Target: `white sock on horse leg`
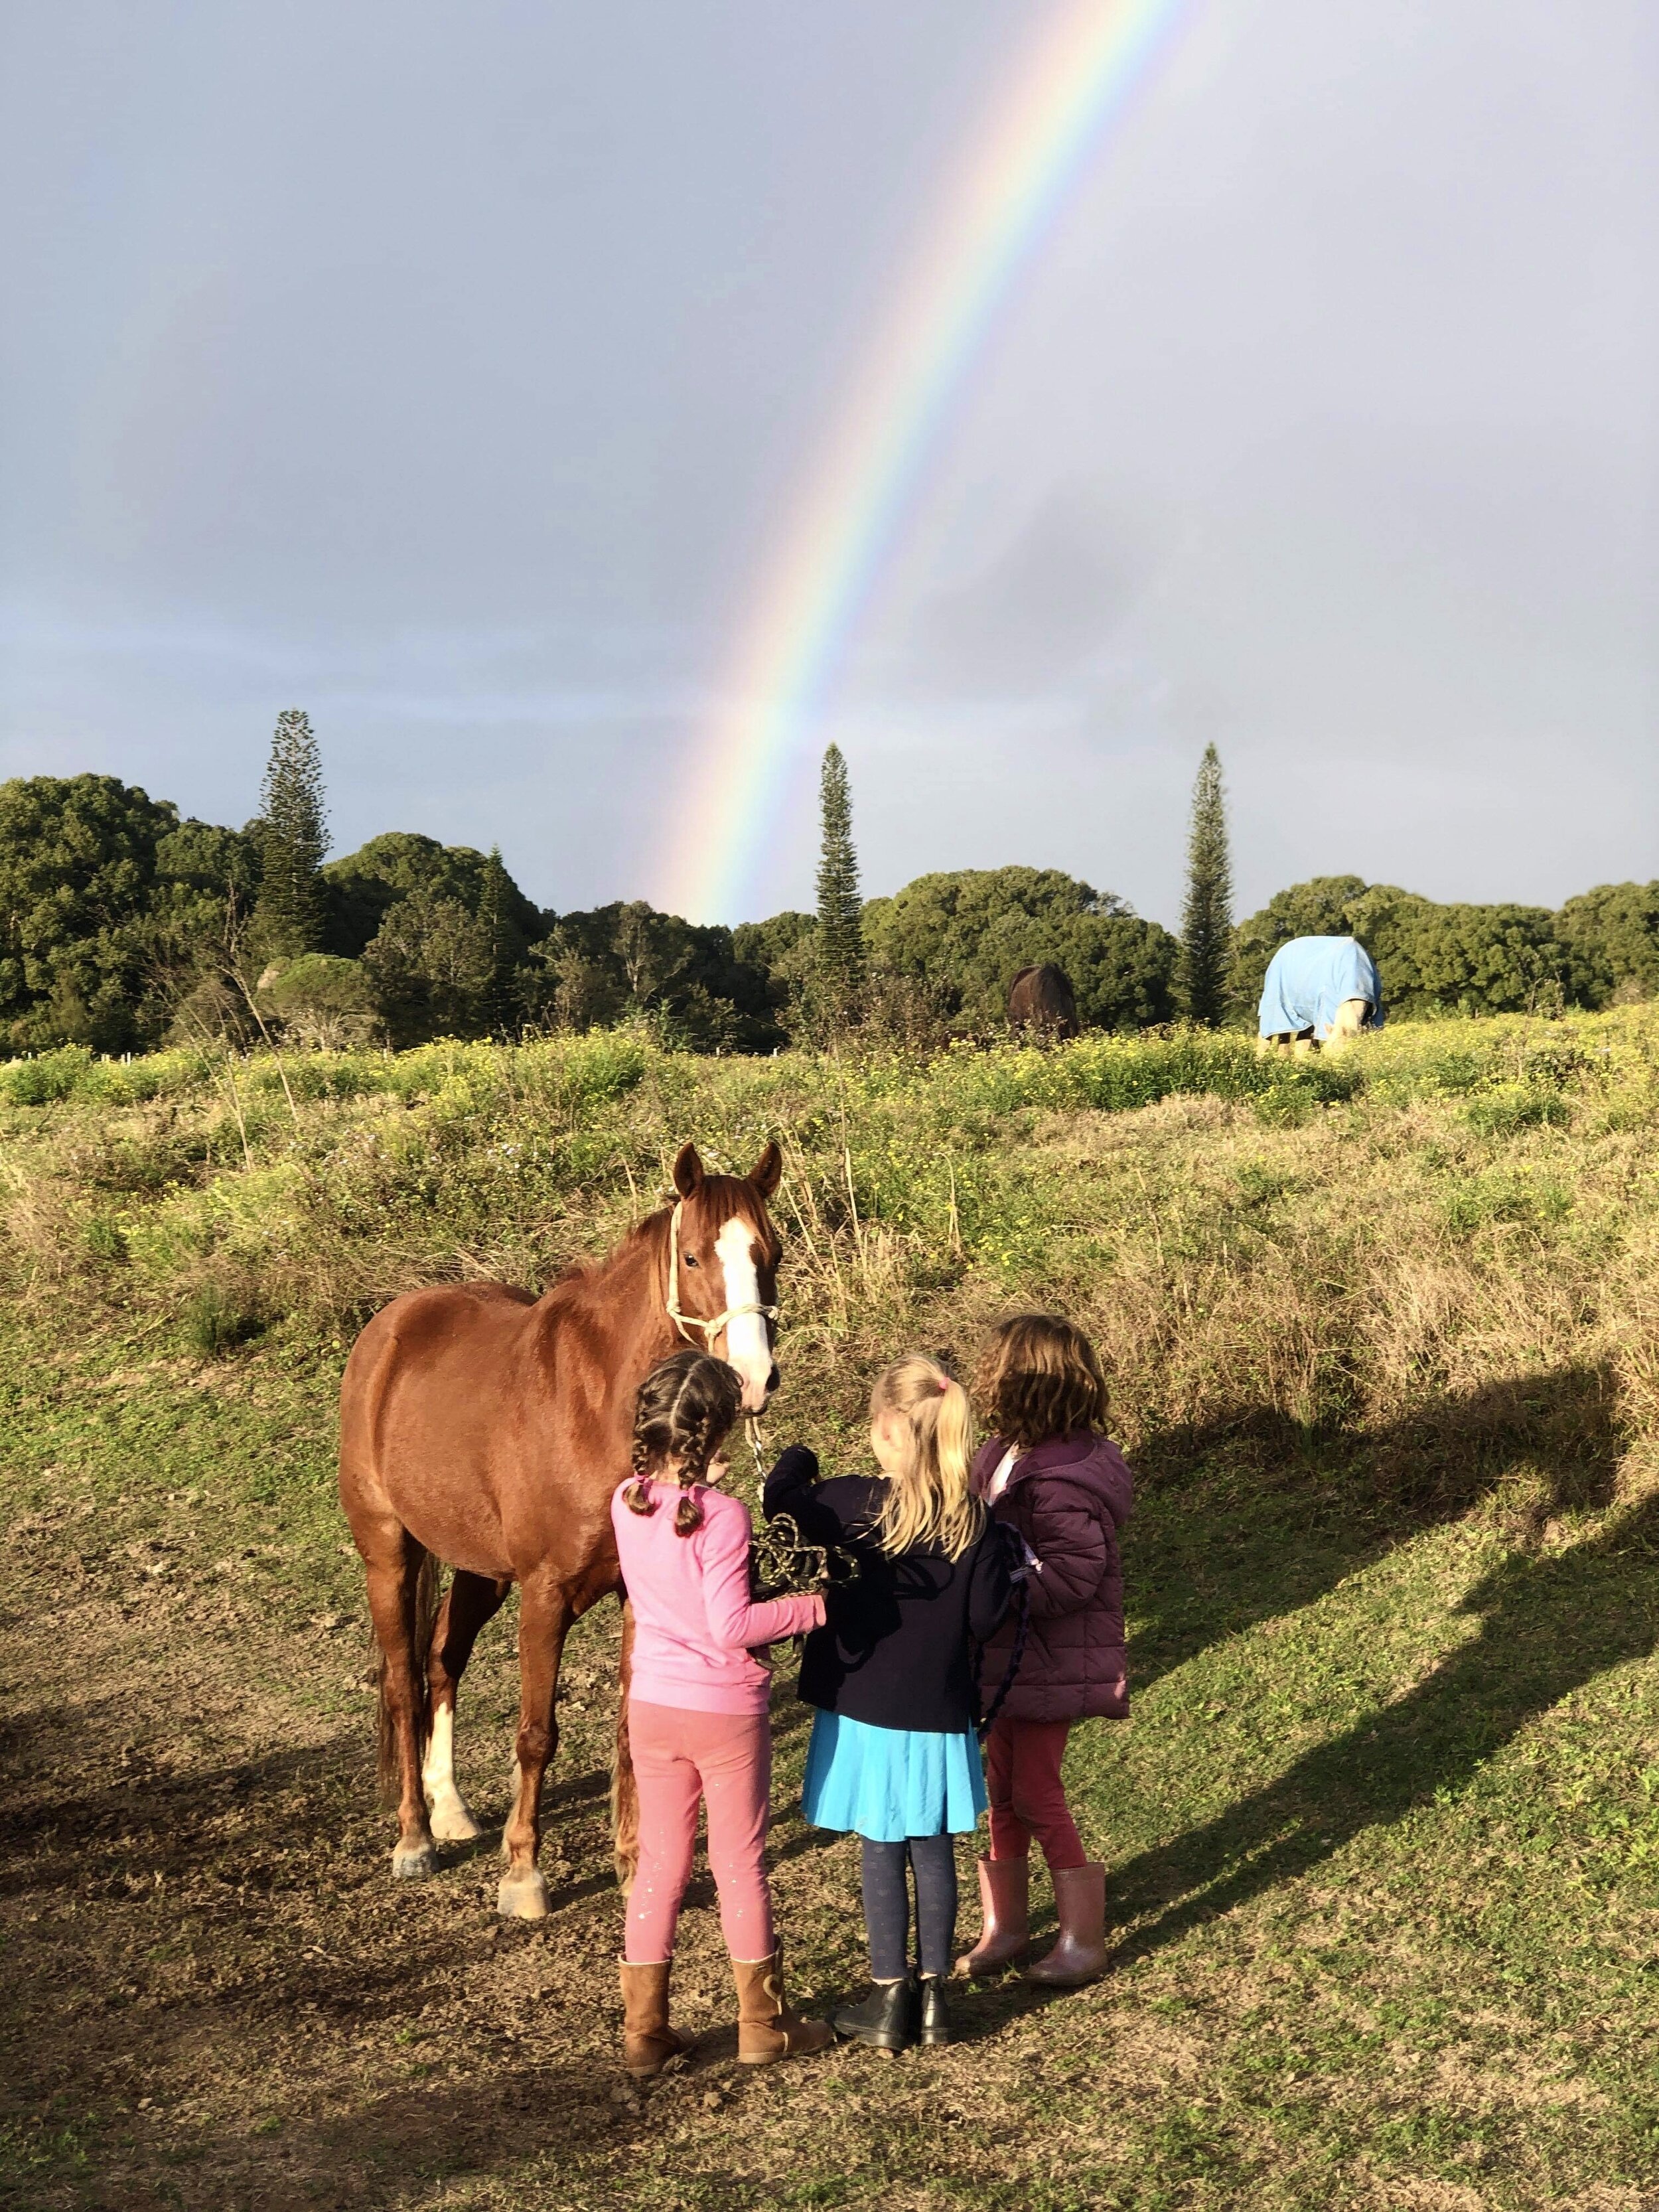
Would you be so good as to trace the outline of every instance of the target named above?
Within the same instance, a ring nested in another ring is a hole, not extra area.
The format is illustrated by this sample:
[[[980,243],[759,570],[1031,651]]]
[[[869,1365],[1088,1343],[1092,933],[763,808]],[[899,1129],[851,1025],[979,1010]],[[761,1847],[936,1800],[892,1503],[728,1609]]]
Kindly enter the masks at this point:
[[[426,1758],[422,1764],[422,1780],[430,1809],[433,1833],[439,1840],[464,1841],[474,1839],[480,1832],[478,1825],[457,1789],[454,1776],[453,1754],[453,1704],[443,1703],[434,1708]]]

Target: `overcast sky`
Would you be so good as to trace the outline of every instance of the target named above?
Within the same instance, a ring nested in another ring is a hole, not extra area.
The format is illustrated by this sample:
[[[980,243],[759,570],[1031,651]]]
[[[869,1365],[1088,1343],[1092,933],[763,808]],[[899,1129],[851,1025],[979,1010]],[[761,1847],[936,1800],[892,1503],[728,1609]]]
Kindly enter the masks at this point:
[[[210,820],[249,816],[276,710],[307,706],[324,747],[336,851],[391,827],[489,846],[540,902],[563,909],[658,889],[664,816],[798,490],[937,198],[1050,14],[1048,0],[11,0],[0,16],[0,774],[112,772]],[[944,432],[830,696],[755,908],[811,903],[816,748],[833,735],[848,754],[866,891],[890,891],[922,870],[1016,861],[1061,866],[1173,922],[1192,774],[1212,738],[1228,775],[1240,912],[1293,879],[1344,869],[1445,896],[1555,902],[1597,881],[1659,875],[1659,14],[1643,0],[1195,0],[1164,68],[1112,130],[1012,295]]]

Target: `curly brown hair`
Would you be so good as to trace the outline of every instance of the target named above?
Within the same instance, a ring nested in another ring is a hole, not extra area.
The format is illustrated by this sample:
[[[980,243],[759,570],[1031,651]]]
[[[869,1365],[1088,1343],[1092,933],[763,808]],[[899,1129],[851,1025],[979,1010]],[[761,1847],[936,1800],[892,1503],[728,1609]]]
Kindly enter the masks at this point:
[[[1108,1388],[1097,1353],[1084,1332],[1061,1316],[1033,1313],[1013,1316],[996,1326],[981,1348],[975,1375],[975,1395],[988,1427],[1012,1445],[1026,1451],[1048,1438],[1103,1428],[1109,1404]]]
[[[688,1347],[660,1362],[648,1372],[636,1396],[631,1456],[635,1479],[624,1493],[625,1502],[634,1512],[647,1516],[657,1510],[647,1485],[653,1473],[674,1462],[678,1485],[687,1492],[703,1480],[710,1462],[735,1422],[741,1407],[743,1385],[736,1371],[725,1362],[694,1347]],[[678,1534],[687,1537],[703,1523],[702,1508],[690,1493],[680,1499],[673,1523]]]

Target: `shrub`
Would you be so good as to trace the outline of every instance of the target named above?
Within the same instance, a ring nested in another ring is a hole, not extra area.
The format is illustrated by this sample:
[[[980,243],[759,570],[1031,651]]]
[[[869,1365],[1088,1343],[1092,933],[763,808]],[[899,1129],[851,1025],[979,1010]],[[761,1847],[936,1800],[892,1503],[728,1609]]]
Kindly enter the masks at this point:
[[[187,1301],[183,1319],[183,1331],[188,1346],[204,1358],[219,1358],[259,1335],[264,1324],[252,1301],[212,1280],[199,1286]]]
[[[119,1223],[110,1214],[100,1212],[92,1216],[86,1224],[85,1239],[88,1250],[94,1257],[108,1261],[122,1261],[127,1257],[126,1238]]]
[[[362,963],[354,960],[313,951],[285,964],[273,975],[264,994],[283,1025],[300,1042],[316,1048],[335,1049],[370,1041],[380,1029],[374,992]]]
[[[1570,1105],[1561,1094],[1520,1085],[1508,1085],[1473,1101],[1465,1110],[1469,1125],[1490,1135],[1507,1135],[1533,1127],[1565,1123],[1571,1119]]]
[[[896,975],[923,978],[946,997],[946,1010],[963,1027],[994,1032],[1004,1028],[1009,984],[1021,968],[1050,959],[1063,968],[1073,985],[1081,1020],[1087,1025],[1112,1030],[1139,1029],[1171,1018],[1177,943],[1160,925],[1143,921],[1115,894],[1102,893],[1057,870],[1009,867],[988,871],[962,871],[920,878],[890,899],[872,901],[866,910],[866,934],[872,962]]]
[[[14,1062],[0,1068],[0,1084],[9,1102],[18,1105],[34,1106],[95,1094],[94,1059],[84,1046],[69,1045],[32,1059]]]
[[[1359,878],[1343,876],[1312,879],[1276,894],[1265,908],[1238,924],[1230,989],[1232,1017],[1241,1026],[1253,1022],[1268,962],[1280,945],[1300,935],[1353,934],[1376,961],[1389,1015],[1410,1018],[1600,1006],[1611,988],[1597,932],[1604,920],[1595,893],[1554,915],[1546,909],[1510,904],[1440,903],[1389,885],[1366,885]],[[1640,932],[1620,905],[1618,918],[1632,948]],[[1623,957],[1631,973],[1641,965],[1637,950]]]

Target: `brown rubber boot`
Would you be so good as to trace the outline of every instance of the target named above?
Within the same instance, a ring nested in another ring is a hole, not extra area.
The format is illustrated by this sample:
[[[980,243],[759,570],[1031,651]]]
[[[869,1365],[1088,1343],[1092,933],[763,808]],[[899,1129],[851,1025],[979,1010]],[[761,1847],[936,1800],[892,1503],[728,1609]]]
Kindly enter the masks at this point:
[[[833,2031],[827,2022],[799,2017],[788,2005],[784,1989],[781,1942],[769,1959],[757,1961],[732,1960],[738,2001],[738,2059],[741,2063],[757,2065],[823,2050],[832,2041]]]
[[[1105,1901],[1104,1866],[1091,1863],[1080,1867],[1051,1870],[1060,1928],[1059,1939],[1052,1950],[1027,1970],[1027,1978],[1033,1983],[1056,1987],[1079,1987],[1097,1980],[1105,1972],[1109,1960],[1104,1937]]]
[[[626,2071],[637,2079],[657,2075],[671,2059],[684,2052],[690,2044],[669,2026],[670,1961],[635,1964],[623,1961],[619,1967],[624,2012],[623,2061]]]
[[[954,1972],[959,1978],[981,1976],[994,1972],[1018,1958],[1029,1946],[1029,1859],[1020,1858],[1000,1861],[982,1856],[977,1862],[982,1916],[982,1932],[971,1951],[957,1960]]]

